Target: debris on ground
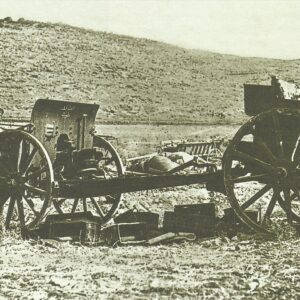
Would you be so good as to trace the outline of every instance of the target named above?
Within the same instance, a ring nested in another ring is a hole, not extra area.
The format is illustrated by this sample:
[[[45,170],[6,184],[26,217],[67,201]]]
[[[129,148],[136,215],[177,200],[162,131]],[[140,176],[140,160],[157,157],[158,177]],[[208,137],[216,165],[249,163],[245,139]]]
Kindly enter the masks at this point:
[[[101,227],[101,220],[90,212],[47,215],[46,221],[33,230],[27,232],[27,237],[37,240],[44,245],[55,248],[59,248],[58,241],[63,242],[79,243],[83,245],[94,246],[110,246],[108,247],[135,245],[154,245],[167,243],[184,241],[191,242],[219,236],[224,236],[231,239],[239,232],[251,233],[247,227],[239,221],[232,209],[224,209],[224,216],[221,218],[216,216],[215,203],[202,203],[198,204],[174,205],[174,211],[165,211],[162,226],[159,223],[159,214],[145,211],[137,211],[130,209],[120,214],[113,221]],[[259,222],[259,211],[249,210],[248,215],[255,222]]]

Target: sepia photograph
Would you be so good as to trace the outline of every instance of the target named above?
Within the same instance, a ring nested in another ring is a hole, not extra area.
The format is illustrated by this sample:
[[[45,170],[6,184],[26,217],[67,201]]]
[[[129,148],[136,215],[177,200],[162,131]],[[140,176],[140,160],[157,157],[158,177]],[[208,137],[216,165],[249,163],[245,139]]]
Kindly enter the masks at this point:
[[[7,0],[0,1],[0,299],[216,299],[300,299],[300,124],[300,1],[294,0]]]

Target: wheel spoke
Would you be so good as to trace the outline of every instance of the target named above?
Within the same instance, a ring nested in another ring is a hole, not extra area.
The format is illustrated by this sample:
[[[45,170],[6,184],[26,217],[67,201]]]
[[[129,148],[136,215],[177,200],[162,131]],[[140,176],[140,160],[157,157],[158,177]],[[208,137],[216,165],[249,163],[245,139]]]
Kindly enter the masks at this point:
[[[77,206],[78,206],[79,198],[75,198],[73,204],[72,208],[71,213],[75,213]]]
[[[110,179],[114,177],[111,173],[112,172],[108,172],[106,168],[105,170],[106,171],[105,174],[105,179]],[[108,177],[110,178],[107,178]]]
[[[87,212],[87,202],[86,198],[82,198],[83,210],[85,212]]]
[[[292,211],[291,202],[294,195],[291,196],[290,194],[290,190],[287,188],[283,189],[284,199],[279,195],[278,200],[278,202],[284,211],[286,212],[288,221],[290,222],[293,220],[298,222],[299,224],[300,222],[300,218],[297,214]]]
[[[273,162],[277,160],[277,159],[274,155],[270,149],[266,144],[261,138],[256,138],[258,139],[255,139],[254,143],[258,149],[260,153],[263,153],[266,158],[268,158],[269,161]]]
[[[284,200],[286,211],[287,217],[289,222],[292,222],[291,204],[291,202],[290,189],[288,188],[284,188],[283,191],[284,196]]]
[[[280,158],[284,158],[284,152],[282,142],[282,137],[280,129],[278,115],[277,111],[276,111],[272,114],[274,129],[275,141],[276,147],[278,150],[278,155]]]
[[[293,193],[294,192],[291,196],[291,201],[297,198],[299,199],[297,200],[300,200],[300,196],[299,191],[297,188],[292,188]]]
[[[32,199],[27,198],[24,194],[23,197],[30,208],[36,217],[40,216],[39,215],[39,213],[35,210],[33,201],[32,200]]]
[[[57,209],[59,213],[63,214],[63,212],[62,208],[61,208],[63,204],[64,204],[67,199],[68,198],[63,198],[59,200],[57,199],[56,198]]]
[[[5,223],[5,228],[8,229],[10,225],[11,220],[13,213],[16,200],[15,195],[11,195],[10,201],[9,204],[6,218]]]
[[[295,146],[292,153],[291,160],[291,161],[295,161],[295,156],[296,156],[300,141],[300,134],[298,134],[298,137],[296,141]]]
[[[27,183],[25,183],[24,186],[31,192],[41,195],[46,195],[47,193],[48,192],[40,188],[36,187],[33,186]]]
[[[273,187],[270,185],[265,185],[262,189],[255,194],[249,199],[244,203],[241,205],[241,209],[244,210],[245,210],[251,206],[253,204],[266,193]]]
[[[105,166],[111,164],[114,160],[113,156],[112,158],[105,159],[105,165],[104,163]]]
[[[97,212],[100,216],[103,220],[105,214],[104,214],[102,210],[95,199],[92,197],[90,198],[92,202],[95,207]]]
[[[23,228],[25,225],[25,216],[24,212],[23,199],[21,195],[18,195],[17,198],[17,204],[19,220],[21,228]]]
[[[263,218],[262,223],[263,225],[269,218],[270,220],[270,217],[276,204],[276,203],[278,200],[279,193],[274,191],[274,193],[268,205],[267,209]]]
[[[107,157],[107,156],[109,152],[109,150],[107,149],[105,149],[105,153],[104,153],[103,157]]]
[[[250,163],[252,163],[259,167],[270,172],[274,171],[274,169],[271,164],[265,162],[257,158],[250,155],[234,149],[232,155],[233,153],[233,159],[237,159]]]
[[[25,174],[27,173],[34,159],[36,154],[37,154],[38,150],[37,148],[34,148],[31,152],[25,164],[24,165],[24,169],[23,167],[21,171]]]
[[[240,183],[253,181],[257,181],[272,178],[272,174],[268,173],[264,173],[266,174],[253,175],[247,176],[242,176],[234,178],[230,180],[229,181],[229,182],[234,183]]]
[[[0,201],[0,235],[2,230],[4,223],[3,225],[4,221],[4,215],[3,217],[4,206],[9,197],[8,195],[7,197],[1,196]]]
[[[62,211],[60,204],[60,200],[59,202],[57,198],[55,199],[53,199],[53,205],[54,203],[56,210],[59,212],[57,213],[63,214],[63,209]]]
[[[62,198],[58,201],[56,202],[61,206],[67,199],[66,198]]]
[[[4,204],[0,204],[0,235],[2,234],[3,228],[3,223],[4,221],[3,216]]]
[[[47,170],[46,166],[45,166],[40,169],[36,171],[32,172],[27,175],[26,176],[27,181],[28,179],[32,179],[37,178],[43,173]]]
[[[18,153],[17,162],[17,170],[19,173],[20,169],[21,163],[24,152],[23,145],[24,145],[24,141],[22,138],[20,141]]]

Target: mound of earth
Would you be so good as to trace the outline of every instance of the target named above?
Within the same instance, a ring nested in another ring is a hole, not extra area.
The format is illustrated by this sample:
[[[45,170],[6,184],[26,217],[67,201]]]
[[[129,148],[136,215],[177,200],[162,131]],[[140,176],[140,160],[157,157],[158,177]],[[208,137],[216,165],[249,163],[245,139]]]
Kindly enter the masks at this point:
[[[72,27],[67,25],[43,23],[21,19],[14,21],[10,18],[0,19],[0,106],[6,110],[6,115],[15,117],[28,116],[36,98],[48,98],[99,103],[101,108],[98,115],[98,122],[118,123],[151,122],[180,123],[236,123],[244,120],[243,107],[243,82],[259,83],[268,83],[270,74],[275,74],[285,80],[300,79],[300,75],[296,72],[300,60],[291,61],[256,58],[245,58],[202,51],[188,50],[152,40],[141,39]]]

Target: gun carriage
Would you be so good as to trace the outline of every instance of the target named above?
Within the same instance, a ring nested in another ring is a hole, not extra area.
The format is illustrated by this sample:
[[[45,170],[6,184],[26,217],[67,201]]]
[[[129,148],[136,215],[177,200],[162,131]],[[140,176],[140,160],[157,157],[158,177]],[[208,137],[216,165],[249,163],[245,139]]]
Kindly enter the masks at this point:
[[[0,202],[5,215],[4,221],[7,228],[11,226],[13,217],[17,216],[21,228],[28,229],[37,225],[44,217],[52,203],[58,213],[92,210],[99,218],[103,224],[109,221],[117,211],[122,198],[122,193],[184,185],[206,183],[210,190],[224,192],[237,216],[253,230],[269,233],[269,220],[279,215],[279,208],[283,211],[290,223],[298,223],[300,219],[298,211],[299,202],[300,150],[300,103],[295,99],[284,99],[279,96],[277,84],[271,86],[245,85],[245,113],[253,117],[241,127],[230,142],[223,157],[223,169],[219,172],[192,174],[165,174],[149,176],[129,176],[125,174],[123,165],[119,155],[111,143],[95,132],[95,119],[99,105],[51,100],[37,100],[33,109],[30,122],[13,122],[0,118]],[[249,218],[246,212],[252,208],[259,208],[262,215],[260,224]]]
[[[112,144],[101,136],[97,135],[95,129],[95,120],[99,105],[63,101],[39,99],[35,104],[32,111],[30,122],[4,119],[0,120],[0,201],[5,217],[4,221],[6,228],[11,227],[13,218],[17,217],[22,229],[32,228],[42,220],[48,208],[52,203],[58,213],[72,213],[80,211],[91,211],[97,215],[103,224],[109,221],[117,211],[122,198],[122,193],[202,182],[204,175],[197,174],[183,175],[166,174],[159,176],[125,176],[124,167],[120,157]]]

